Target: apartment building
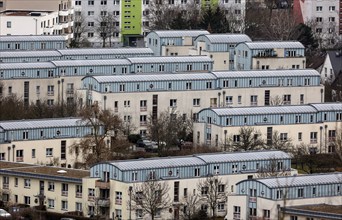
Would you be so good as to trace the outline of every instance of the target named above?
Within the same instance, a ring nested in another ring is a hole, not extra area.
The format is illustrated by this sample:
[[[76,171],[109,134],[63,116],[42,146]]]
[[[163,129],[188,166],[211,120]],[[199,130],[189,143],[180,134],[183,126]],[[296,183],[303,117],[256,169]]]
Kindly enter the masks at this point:
[[[153,51],[155,56],[180,56],[189,55],[189,50],[193,47],[195,38],[202,34],[209,34],[209,32],[204,30],[156,30],[149,33],[145,38],[145,46],[151,48]],[[196,54],[199,55],[201,54]]]
[[[29,51],[30,50],[33,57],[35,53],[37,52],[32,50],[44,50],[43,54],[44,52],[45,54],[45,50],[52,50],[60,48],[61,49],[66,47],[66,39],[62,36],[42,35],[36,36],[38,35],[31,35],[29,36],[1,36],[0,39],[0,52],[1,50],[0,56],[5,56],[5,54],[14,54],[16,51],[21,50],[25,50]],[[36,58],[39,59],[39,57]]]
[[[151,12],[157,8],[156,3],[151,3],[153,0],[144,0],[140,1],[134,0],[121,1],[117,0],[112,1],[106,0],[79,0],[74,2],[74,7],[76,11],[76,14],[84,16],[86,25],[89,27],[86,34],[87,39],[91,42],[93,46],[101,46],[102,44],[101,39],[99,39],[99,33],[93,28],[96,22],[96,19],[106,14],[113,14],[117,31],[116,30],[111,38],[112,46],[123,45],[121,44],[132,46],[143,45],[143,37],[147,35],[150,31],[149,26],[149,18],[155,14]],[[244,16],[245,8],[245,0],[233,1],[225,1],[211,0],[207,1],[193,0],[172,0],[168,1],[160,1],[167,7],[178,7],[185,9],[194,4],[201,6],[198,8],[203,8],[208,6],[215,7],[219,5],[223,6],[227,12],[232,10],[235,16]]]
[[[0,56],[0,62],[7,63],[35,62],[43,62],[57,60],[85,60],[114,59],[144,56],[145,57],[149,56],[153,56],[153,51],[149,48],[98,48],[66,49],[44,50],[34,50],[41,47],[35,48],[33,50],[25,51],[11,50],[1,51]],[[13,36],[8,40],[15,44],[17,42],[13,40]],[[1,41],[6,39],[0,39],[0,44],[1,46]],[[8,47],[12,48],[15,46],[7,46]],[[40,36],[36,38],[44,37],[46,36]],[[24,48],[28,48],[25,45]],[[53,37],[58,37],[56,36],[50,36]],[[64,48],[66,46],[61,46]]]
[[[198,186],[199,182],[211,176],[215,176],[220,182],[219,193],[226,194],[234,193],[236,189],[235,185],[237,182],[258,176],[258,170],[262,167],[267,167],[271,161],[276,161],[283,165],[283,169],[289,176],[297,172],[291,169],[291,158],[286,153],[279,151],[264,151],[262,152],[224,153],[200,154],[189,156],[162,158],[155,158],[121,161],[114,161],[104,162],[94,165],[90,170],[90,178],[83,178],[83,184],[95,189],[95,195],[106,201],[102,207],[101,212],[108,216],[112,216],[121,219],[129,219],[129,215],[132,219],[149,219],[149,216],[143,210],[128,208],[132,202],[131,197],[135,187],[150,179],[162,182],[168,184],[168,197],[172,202],[170,208],[158,210],[155,218],[170,219],[180,219],[185,209],[191,207],[186,207],[185,201],[190,198],[196,195],[203,199],[196,207],[207,211],[209,215],[213,215],[204,197],[207,192]],[[227,200],[219,201],[218,209],[216,211],[216,216],[224,216],[226,212]]]
[[[300,42],[296,41],[284,41],[276,42],[273,41],[269,42],[247,42],[238,44],[235,48],[234,55],[235,55],[234,62],[234,66],[235,70],[242,70],[265,69],[305,69],[306,67],[305,48]]]
[[[304,104],[315,102],[323,102],[324,92],[323,86],[320,83],[320,78],[319,73],[315,70],[281,70],[247,71],[219,72],[203,73],[204,72],[186,73],[142,74],[133,75],[111,76],[87,76],[82,79],[83,88],[79,91],[88,103],[97,103],[102,109],[109,109],[117,113],[122,117],[124,121],[129,122],[136,126],[139,131],[142,135],[146,135],[148,117],[152,114],[156,116],[162,112],[169,111],[175,113],[182,114],[186,117],[196,119],[199,111],[204,108],[214,107],[243,106],[249,106],[253,105],[264,106],[275,104],[275,100],[286,98],[283,104],[294,105]],[[282,104],[282,101],[276,104]]]
[[[205,34],[197,37],[194,42],[194,46],[189,52],[190,55],[205,55],[211,58],[215,61],[214,64],[213,70],[217,71],[220,70],[234,70],[234,50],[236,46],[240,43],[245,42],[250,42],[252,41],[247,35],[243,34]]]
[[[321,103],[315,104],[288,106],[269,106],[257,107],[223,108],[203,109],[198,114],[198,121],[194,123],[194,143],[218,147],[224,149],[229,149],[235,144],[239,144],[241,140],[239,131],[241,127],[253,127],[258,135],[271,147],[273,138],[277,131],[280,140],[285,141],[290,140],[294,146],[304,145],[310,147],[312,151],[326,153],[335,151],[334,141],[336,140],[336,135],[342,128],[342,103]],[[251,96],[251,101],[253,101],[255,96]],[[299,92],[295,94],[299,97]]]
[[[324,0],[316,1],[308,0],[304,1],[300,0],[294,0],[294,10],[296,18],[298,22],[308,24],[311,26],[315,36],[319,39],[319,43],[321,47],[331,47],[335,45],[341,38],[341,0]]]
[[[0,35],[60,35],[64,36],[66,40],[70,41],[73,37],[72,29],[73,27],[73,17],[74,11],[71,5],[71,0],[65,0],[59,1],[51,0],[42,2],[34,1],[29,4],[25,1],[20,0],[18,1],[6,1],[1,5],[7,9],[0,12]]]
[[[71,102],[77,94],[76,90],[84,88],[81,80],[84,76],[99,75],[121,75],[141,73],[155,73],[190,72],[209,72],[212,68],[213,61],[208,57],[204,56],[181,56],[177,57],[133,57],[121,59],[83,60],[58,60],[46,62],[37,62],[31,63],[27,62],[21,63],[0,63],[0,79],[3,79],[1,93],[5,96],[12,94],[23,97],[25,103],[35,102],[40,99],[42,100],[46,99],[51,105],[64,101],[68,102],[68,98]],[[77,52],[77,56],[87,56],[86,53],[82,54],[82,50]],[[69,51],[62,51],[67,55]],[[85,96],[78,96],[78,98],[85,98]],[[119,55],[110,55],[113,56],[121,56]],[[93,57],[98,55],[90,55]]]
[[[44,119],[12,121],[0,121],[0,160],[3,160],[13,162],[19,162],[39,164],[45,164],[73,168],[76,162],[82,162],[82,157],[77,154],[77,150],[71,150],[73,144],[77,143],[82,138],[93,133],[91,126],[87,125],[79,118],[62,118],[58,119]]]
[[[281,218],[288,219],[306,219],[310,218],[338,219],[342,216],[340,210],[342,203],[341,197],[342,181],[342,172],[307,175],[302,175],[260,179],[251,179],[243,180],[236,184],[236,191],[228,196],[229,201],[227,208],[227,214],[226,219],[252,219],[256,218],[273,219],[277,219]],[[331,212],[333,205],[339,211]],[[325,213],[330,211],[331,213]]]
[[[0,161],[0,184],[3,202],[11,204],[24,204],[31,207],[41,205],[45,205],[48,211],[62,213],[73,211],[86,212],[87,208],[87,204],[88,192],[83,190],[82,179],[89,176],[89,171],[63,168],[59,167],[46,166],[29,164]]]
[[[322,81],[327,83],[334,84],[342,84],[338,81],[341,80],[342,66],[342,51],[336,50],[332,50],[334,51],[327,51],[327,52],[321,71],[321,77]]]

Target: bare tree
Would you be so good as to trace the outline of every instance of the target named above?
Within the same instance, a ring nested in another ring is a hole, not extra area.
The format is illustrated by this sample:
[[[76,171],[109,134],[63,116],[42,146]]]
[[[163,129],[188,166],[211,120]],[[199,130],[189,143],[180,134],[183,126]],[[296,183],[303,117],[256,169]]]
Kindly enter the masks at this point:
[[[228,23],[229,29],[231,33],[244,33],[245,31],[245,11],[240,9],[242,8],[241,7],[235,6],[226,6],[223,4],[220,5],[220,6],[224,12]],[[238,11],[242,13],[241,14],[237,14],[236,12]]]
[[[281,96],[277,95],[272,97],[271,97],[270,101],[270,105],[275,106],[283,105],[284,103],[283,98]]]
[[[171,206],[171,200],[168,195],[169,191],[169,185],[164,181],[158,181],[156,177],[150,175],[145,182],[141,183],[135,184],[132,189],[132,209],[135,210],[143,215],[146,214],[150,215],[151,219],[154,220],[156,215],[167,209]]]
[[[260,132],[259,132],[253,127],[241,127],[239,131],[239,141],[235,142],[233,142],[233,147],[235,151],[242,151],[240,150],[246,151],[255,150],[263,148],[264,144],[265,144],[261,137]]]
[[[159,150],[165,150],[161,148],[165,146],[167,150],[170,147],[176,146],[178,144],[178,140],[184,140],[188,139],[188,136],[192,134],[192,120],[183,115],[179,114],[172,110],[170,111],[165,111],[160,113],[156,119],[152,114],[148,119],[148,132],[149,138],[157,142]]]
[[[101,13],[97,19],[96,20],[96,28],[95,30],[99,36],[102,41],[102,47],[106,47],[106,42],[108,38],[109,41],[109,47],[111,47],[111,41],[114,34],[114,33],[118,32],[117,28],[116,23],[118,20],[117,16],[113,13],[103,9],[101,12]]]
[[[271,157],[270,156],[269,161],[265,166],[260,167],[257,174],[258,178],[273,177],[287,176],[290,175],[289,168],[284,167],[283,163],[275,158],[276,157]]]
[[[109,144],[109,140],[114,141],[117,139],[119,132],[122,128],[122,122],[120,118],[116,115],[112,113],[108,110],[101,110],[97,104],[92,106],[87,106],[82,109],[80,115],[82,117],[83,123],[91,127],[92,132],[87,136],[83,138],[78,142],[74,144],[70,149],[71,153],[82,155],[85,167],[88,167],[93,164],[105,160],[109,160],[113,158],[113,153],[111,148]]]
[[[196,194],[192,194],[192,193],[183,198],[182,202],[183,210],[183,218],[189,220],[191,220],[196,213],[198,212],[198,206],[201,200],[201,198]]]
[[[85,37],[87,30],[88,32],[88,27],[86,22],[85,19],[85,14],[80,11],[75,11],[74,22],[73,30],[74,36],[72,41],[70,45],[72,47],[77,47],[75,48],[81,47],[85,47],[90,46],[86,36]]]
[[[227,199],[226,190],[226,183],[223,182],[222,179],[217,176],[209,176],[203,180],[200,180],[197,186],[199,192],[203,202],[208,205],[211,210],[212,214],[214,220],[216,219],[216,211],[219,203],[222,202],[226,203]]]
[[[336,130],[336,136],[335,140],[333,144],[334,144],[334,148],[335,148],[334,150],[338,157],[341,162],[342,162],[342,126]]]
[[[265,149],[276,150],[278,150],[286,152],[292,152],[294,147],[292,143],[292,139],[287,137],[288,136],[284,137],[277,131],[273,131],[272,135],[272,139],[270,143],[267,143],[267,145],[265,145]]]

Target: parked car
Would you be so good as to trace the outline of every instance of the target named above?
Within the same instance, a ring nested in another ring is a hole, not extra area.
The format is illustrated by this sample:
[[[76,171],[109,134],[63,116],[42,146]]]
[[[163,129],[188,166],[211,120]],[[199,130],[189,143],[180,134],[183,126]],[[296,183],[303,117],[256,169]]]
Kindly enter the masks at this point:
[[[11,218],[11,214],[4,210],[5,209],[0,209],[0,217]]]
[[[140,139],[139,141],[138,139],[136,146],[137,144],[137,148],[138,147],[144,148],[146,152],[155,152],[159,149],[158,148],[157,142],[155,142],[153,141]]]

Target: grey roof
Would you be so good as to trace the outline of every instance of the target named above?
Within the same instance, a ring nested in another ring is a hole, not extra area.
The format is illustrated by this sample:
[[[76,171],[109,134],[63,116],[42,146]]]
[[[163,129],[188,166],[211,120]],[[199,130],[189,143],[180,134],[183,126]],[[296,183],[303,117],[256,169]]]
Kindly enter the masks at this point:
[[[43,57],[53,57],[51,56],[57,57],[61,57],[61,54],[56,50],[38,50],[34,51],[1,51],[0,55],[0,59],[3,58],[11,58],[30,57],[38,57],[36,58]]]
[[[246,45],[251,49],[261,49],[278,48],[304,48],[303,44],[302,44],[298,41],[256,41],[252,42],[245,42]]]
[[[202,154],[195,155],[205,161],[207,163],[212,163],[229,162],[244,161],[263,160],[267,160],[271,158],[280,159],[288,158],[288,159],[292,158],[286,153],[281,151],[259,151],[255,152],[251,151],[252,152],[242,152],[236,153],[238,152],[230,153],[222,153]]]
[[[50,61],[58,67],[63,66],[93,66],[108,65],[112,66],[117,65],[130,65],[130,62],[126,59],[105,59],[101,60],[62,60]]]
[[[64,36],[56,35],[1,35],[0,38],[0,42],[17,42],[21,41],[22,42],[41,41],[66,41],[65,37]]]
[[[22,62],[20,63],[0,63],[0,69],[26,69],[43,68],[55,68],[55,65],[53,63],[49,62],[34,62],[30,63]]]
[[[298,105],[296,106],[274,106],[242,107],[236,107],[222,108],[212,109],[213,112],[220,116],[242,115],[256,115],[277,114],[283,114],[304,113],[316,113],[317,111],[313,106],[309,105]]]
[[[215,80],[216,78],[213,74],[209,73],[168,73],[166,74],[144,74],[134,75],[136,74],[128,75],[122,75],[100,76],[90,76],[93,78],[98,82],[101,83],[111,83],[124,82],[128,82],[159,81],[166,81],[187,80]]]
[[[342,104],[341,102],[338,102],[334,103],[320,103],[310,104],[314,107],[319,111],[335,111],[337,110],[342,111]]]
[[[177,167],[205,165],[206,163],[202,160],[196,157],[192,156],[186,156],[184,157],[160,158],[152,158],[144,159],[132,160],[120,161],[116,161],[108,162],[112,165],[123,171],[128,170],[135,170],[150,169],[154,169],[170,167]]]
[[[4,130],[29,129],[39,128],[60,127],[68,127],[75,126],[79,125],[83,123],[81,118],[54,118],[52,119],[40,119],[28,120],[8,121],[0,121],[0,127]]]
[[[189,36],[191,37],[195,37],[199,35],[205,34],[209,34],[209,32],[205,30],[157,30],[152,32],[156,33],[159,37],[185,37]]]
[[[342,51],[329,51],[327,52],[333,69],[334,71],[335,76],[337,77],[340,72],[342,72]]]
[[[342,173],[338,172],[340,173],[317,174],[313,175],[301,175],[295,176],[281,177],[275,178],[259,179],[255,180],[257,181],[264,184],[268,187],[270,188],[287,187],[293,187],[311,185],[321,185],[323,184],[342,183]]]
[[[153,51],[149,48],[83,48],[81,49],[65,49],[57,50],[63,55],[97,55],[104,54],[102,55],[108,54],[117,55],[136,54],[153,54]]]
[[[313,69],[301,69],[289,70],[285,70],[281,69],[283,70],[260,70],[240,71],[214,71],[213,74],[219,78],[225,78],[229,77],[233,78],[240,77],[255,77],[259,78],[264,77],[276,77],[283,76],[285,77],[290,76],[288,77],[297,76],[320,76],[319,72]]]
[[[205,35],[211,43],[233,43],[248,42],[253,41],[247,35],[243,34],[209,34]]]
[[[213,62],[212,59],[207,56],[162,56],[158,57],[152,56],[154,57],[135,57],[127,58],[132,64],[137,63],[167,63],[172,62],[170,63],[176,62],[180,63],[195,62]]]

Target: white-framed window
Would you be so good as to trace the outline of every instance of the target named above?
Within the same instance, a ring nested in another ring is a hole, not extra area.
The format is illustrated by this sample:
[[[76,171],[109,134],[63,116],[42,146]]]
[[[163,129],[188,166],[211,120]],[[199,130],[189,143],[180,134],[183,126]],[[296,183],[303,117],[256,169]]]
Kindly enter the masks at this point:
[[[83,210],[83,208],[82,203],[78,202],[75,203],[76,211],[82,212]]]
[[[46,148],[46,156],[48,157],[52,157],[53,155],[53,148]]]
[[[88,196],[90,197],[94,197],[95,195],[95,189],[93,188],[88,188]]]
[[[48,191],[54,191],[55,190],[55,186],[54,182],[48,182]]]
[[[12,25],[11,21],[7,21],[7,28],[11,28],[12,26]]]
[[[280,140],[283,141],[287,141],[288,139],[288,133],[280,133]]]
[[[228,105],[232,105],[233,103],[233,96],[226,96],[226,101],[225,99],[226,102],[227,107]]]
[[[63,211],[67,211],[68,209],[68,201],[62,200],[61,204],[61,208]]]
[[[297,197],[299,197],[299,198],[304,196],[304,189],[303,188],[299,188],[297,191]]]
[[[120,209],[115,209],[115,213],[116,213],[115,219],[117,219],[121,220],[122,218],[122,210]]]
[[[335,11],[335,6],[329,6],[329,11],[332,11],[330,12]]]
[[[24,188],[30,188],[31,184],[31,183],[30,179],[24,179]]]
[[[217,207],[217,211],[220,212],[224,212],[225,210],[225,202],[219,202]]]
[[[115,194],[115,204],[117,205],[121,205],[122,203],[122,192],[118,191],[116,191]]]
[[[48,199],[48,208],[50,209],[54,209],[55,207],[55,200],[53,199]]]
[[[24,196],[24,202],[26,205],[30,205],[30,196]]]
[[[170,107],[177,107],[177,99],[170,99]]]
[[[195,168],[194,172],[194,176],[197,177],[201,176],[200,175],[200,168]]]
[[[321,12],[323,9],[323,7],[321,6],[317,6],[316,9],[316,11]]]
[[[94,0],[88,0],[88,5],[94,5]]]
[[[225,184],[219,184],[218,187],[218,192],[220,193],[224,193],[225,191],[225,187],[226,189]]]
[[[190,82],[186,82],[186,90],[191,90],[192,88],[192,83]]]
[[[317,143],[317,132],[310,132],[310,143],[313,144]]]
[[[193,98],[193,106],[200,106],[200,99],[199,98],[195,98],[194,100]]]
[[[253,106],[257,106],[258,104],[258,99],[257,95],[251,95],[250,98],[250,105]]]
[[[132,181],[137,181],[138,177],[138,173],[135,171],[133,172],[132,173]]]

